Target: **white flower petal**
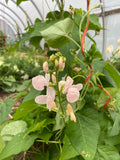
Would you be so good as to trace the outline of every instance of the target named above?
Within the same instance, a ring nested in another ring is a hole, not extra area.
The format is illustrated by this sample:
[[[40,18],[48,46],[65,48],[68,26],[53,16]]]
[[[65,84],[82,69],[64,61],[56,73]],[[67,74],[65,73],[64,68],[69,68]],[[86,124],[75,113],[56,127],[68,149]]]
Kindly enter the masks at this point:
[[[69,76],[68,76],[66,81],[65,84],[63,92],[63,94],[67,93],[69,87],[70,88],[71,87],[73,83],[73,79]]]
[[[38,90],[42,91],[44,88],[46,80],[43,76],[39,75],[40,76],[37,76],[33,78],[32,79],[32,84],[35,89]]]
[[[78,89],[72,87],[71,86],[68,90],[66,97],[67,95],[67,101],[71,103],[72,103],[76,102],[79,98],[80,94],[78,90]]]
[[[37,96],[35,99],[35,102],[39,104],[47,104],[47,95],[39,95],[41,96]]]
[[[51,87],[47,87],[47,96],[53,97],[52,98],[53,102],[55,98],[55,90]]]
[[[79,83],[80,84],[72,85],[72,87],[78,89],[79,92],[83,87],[83,84]]]

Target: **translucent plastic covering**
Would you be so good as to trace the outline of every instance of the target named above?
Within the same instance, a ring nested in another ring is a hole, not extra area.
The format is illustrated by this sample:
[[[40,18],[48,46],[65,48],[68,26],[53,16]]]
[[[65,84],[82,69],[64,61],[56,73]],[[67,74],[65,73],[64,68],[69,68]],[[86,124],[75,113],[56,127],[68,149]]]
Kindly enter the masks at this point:
[[[45,20],[46,15],[49,11],[53,10],[58,9],[58,7],[55,0],[52,3],[52,0],[31,0],[22,2],[18,7],[16,4],[16,0],[9,0],[7,5],[5,1],[6,0],[0,0],[0,27],[5,33],[11,35],[9,36],[13,36],[11,34],[15,35],[19,29],[20,34],[25,32],[24,30],[27,26],[27,21],[28,21],[30,25],[35,23],[34,22],[36,18],[38,18],[42,20]],[[114,0],[116,1],[110,0],[91,0],[91,4],[90,8],[94,7],[97,4],[101,2],[103,3],[103,7],[102,8],[98,8],[92,11],[92,12],[97,13],[101,13],[100,17],[100,21],[101,25],[107,30],[101,31],[100,35],[95,38],[95,39],[98,43],[98,47],[103,53],[105,50],[105,48],[109,45],[113,44],[116,49],[117,47],[117,39],[120,38],[120,30],[119,32],[120,24],[120,20],[119,22],[120,16],[120,9],[119,11],[120,5],[120,0]],[[65,0],[65,10],[69,10],[69,6],[71,5],[75,8],[81,8],[86,11],[86,0]],[[90,33],[93,34],[93,32]]]

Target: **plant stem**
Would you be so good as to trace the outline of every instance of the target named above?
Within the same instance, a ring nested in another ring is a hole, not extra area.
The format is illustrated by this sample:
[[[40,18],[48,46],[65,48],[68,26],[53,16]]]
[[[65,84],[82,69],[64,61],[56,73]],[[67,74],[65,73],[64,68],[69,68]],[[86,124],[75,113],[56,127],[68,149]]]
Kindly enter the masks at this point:
[[[81,37],[82,24],[86,16],[88,16],[93,9],[98,8],[102,5],[101,3],[96,5],[92,8],[90,9],[89,10],[89,11],[85,13],[84,17],[83,15],[81,22],[80,20],[79,31],[79,32],[80,42],[81,40],[82,35]]]
[[[81,46],[71,37],[67,35],[66,34],[66,38],[67,38],[73,42],[75,45],[76,43],[76,47],[77,45],[81,50]]]
[[[63,17],[64,13],[64,2],[65,1],[61,0],[61,5],[60,9],[61,13],[61,18],[65,18]]]
[[[63,107],[61,103],[61,94],[59,90],[58,77],[58,71],[56,71],[56,80],[57,90],[59,103],[63,116],[63,119],[65,125],[64,112]]]
[[[70,52],[74,57],[76,59],[83,65],[84,65],[85,68],[86,66],[86,64],[77,57],[71,52]]]
[[[71,78],[74,79],[78,77],[81,77],[85,79],[85,77],[81,75],[77,75]]]
[[[61,144],[61,142],[57,141],[48,141],[48,143]],[[37,140],[35,141],[45,143],[45,141],[41,140]]]

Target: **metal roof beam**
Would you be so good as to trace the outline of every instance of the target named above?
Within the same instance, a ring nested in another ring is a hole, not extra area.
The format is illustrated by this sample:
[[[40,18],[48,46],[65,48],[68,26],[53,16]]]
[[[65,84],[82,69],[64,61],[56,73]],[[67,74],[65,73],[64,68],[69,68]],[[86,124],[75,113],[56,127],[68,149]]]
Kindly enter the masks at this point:
[[[12,19],[12,22],[13,20],[16,25],[16,22],[14,18],[7,13],[1,9],[0,10],[2,12],[6,15],[11,19]],[[22,32],[21,27],[20,29],[21,34]],[[17,31],[16,27],[14,27],[16,30]],[[5,19],[7,18],[3,16]],[[13,23],[12,25],[14,26]]]
[[[44,19],[39,9],[33,0],[29,1],[33,4],[37,11],[40,17],[40,19],[41,17],[43,21]]]
[[[4,4],[0,2],[0,4],[9,10],[17,17],[24,27],[25,29],[26,27],[26,26],[21,18],[10,8]]]
[[[7,18],[6,19],[1,19],[2,21],[4,21],[5,23],[7,23],[8,26],[10,27],[14,34],[16,33],[16,29],[13,27],[13,24]],[[4,18],[4,16],[0,15],[0,17]],[[5,22],[4,20],[6,20]],[[9,25],[10,24],[10,25]],[[11,27],[12,26],[12,27]],[[14,28],[14,29],[13,28]]]
[[[28,14],[24,12],[26,11],[19,5],[18,8],[20,8],[25,15],[26,16],[27,16],[31,24],[33,25],[32,21]],[[16,3],[14,0],[11,0],[15,5]]]

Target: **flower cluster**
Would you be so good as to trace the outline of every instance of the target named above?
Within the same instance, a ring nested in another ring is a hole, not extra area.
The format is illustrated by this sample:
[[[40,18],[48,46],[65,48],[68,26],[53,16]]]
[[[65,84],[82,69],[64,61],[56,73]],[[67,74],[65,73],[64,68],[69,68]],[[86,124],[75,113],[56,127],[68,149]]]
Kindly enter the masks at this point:
[[[58,82],[56,71],[57,72],[63,70],[65,66],[65,58],[61,56],[60,55],[59,51],[57,55],[52,55],[50,58],[50,62],[51,60],[54,64],[56,72],[55,72],[51,72],[49,68],[48,63],[47,61],[43,63],[43,69],[45,73],[45,77],[41,75],[35,76],[37,77],[32,78],[32,82],[33,86],[36,90],[42,91],[46,86],[46,95],[40,95],[35,98],[35,102],[39,104],[46,104],[46,105],[50,112],[52,110],[50,109],[57,110],[58,110],[58,107],[56,107],[55,98],[59,96],[61,96],[61,94],[66,94],[66,98],[68,102],[69,102],[67,106],[66,114],[70,116],[72,121],[76,122],[76,118],[73,111],[72,107],[69,103],[73,103],[77,101],[79,99],[80,93],[79,91],[81,90],[83,86],[81,83],[74,85],[73,84],[73,80],[69,75],[66,79],[66,81],[62,81]],[[50,79],[52,79],[52,82],[50,82]],[[60,94],[57,93],[59,92]],[[56,89],[57,87],[57,91]],[[59,103],[61,103],[60,101]],[[51,73],[53,74],[50,74]]]

